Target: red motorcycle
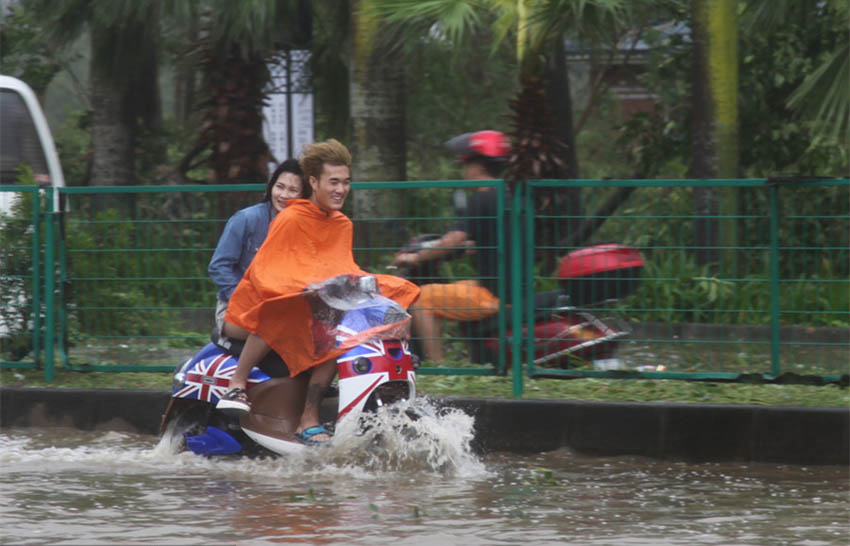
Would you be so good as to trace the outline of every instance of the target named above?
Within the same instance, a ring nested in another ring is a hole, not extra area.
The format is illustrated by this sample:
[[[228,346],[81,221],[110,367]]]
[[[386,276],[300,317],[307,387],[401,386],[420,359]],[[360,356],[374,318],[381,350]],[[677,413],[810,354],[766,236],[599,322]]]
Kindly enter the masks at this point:
[[[557,271],[560,290],[534,294],[534,327],[533,362],[535,366],[554,368],[568,368],[591,366],[597,369],[619,369],[623,364],[614,356],[618,341],[632,332],[626,324],[613,318],[599,318],[593,314],[612,302],[632,294],[638,285],[644,264],[642,257],[636,249],[620,244],[601,244],[572,251],[561,259]],[[498,314],[482,320],[462,323],[463,336],[466,340],[470,360],[477,363],[495,363],[499,353]],[[441,277],[439,270],[440,260],[433,260],[407,269],[404,275],[410,280],[419,284],[451,282]],[[434,234],[426,234],[413,238],[400,252],[419,252],[441,236]],[[506,344],[505,362],[510,362],[512,357],[511,344]],[[510,317],[508,317],[507,338],[511,337]],[[524,325],[522,334],[525,338],[529,333]]]

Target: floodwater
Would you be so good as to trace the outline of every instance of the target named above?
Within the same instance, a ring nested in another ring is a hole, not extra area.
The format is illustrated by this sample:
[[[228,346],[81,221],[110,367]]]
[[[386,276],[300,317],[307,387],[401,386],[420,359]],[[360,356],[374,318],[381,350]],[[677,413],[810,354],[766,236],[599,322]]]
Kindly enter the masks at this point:
[[[332,446],[308,451],[303,455],[274,459],[204,458],[176,450],[178,446],[152,436],[64,429],[9,429],[2,431],[0,453],[0,544],[177,544],[458,545],[567,544],[590,545],[845,545],[850,543],[850,477],[846,466],[809,467],[761,464],[694,464],[629,457],[586,457],[564,450],[531,455],[495,453],[480,455],[470,451],[473,420],[455,409],[400,428],[390,415],[363,434],[335,438]]]

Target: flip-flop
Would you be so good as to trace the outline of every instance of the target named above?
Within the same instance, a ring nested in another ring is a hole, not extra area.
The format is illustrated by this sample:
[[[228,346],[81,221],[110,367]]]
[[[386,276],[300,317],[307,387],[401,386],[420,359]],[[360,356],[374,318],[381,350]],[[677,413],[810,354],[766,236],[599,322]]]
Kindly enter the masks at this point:
[[[323,445],[329,442],[329,440],[323,441],[314,440],[313,437],[320,434],[326,434],[329,436],[333,436],[324,426],[319,425],[317,426],[310,427],[299,433],[295,433],[294,437],[301,443],[308,446],[318,446]]]
[[[217,409],[227,412],[237,412],[246,413],[250,412],[251,406],[247,396],[247,390],[240,388],[233,388],[228,391],[219,401],[216,406]]]

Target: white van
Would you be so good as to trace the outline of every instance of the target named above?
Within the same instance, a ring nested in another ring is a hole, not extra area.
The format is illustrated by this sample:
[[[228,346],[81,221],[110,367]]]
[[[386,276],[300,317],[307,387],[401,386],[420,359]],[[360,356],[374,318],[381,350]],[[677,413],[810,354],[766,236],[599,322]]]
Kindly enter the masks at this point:
[[[27,84],[16,78],[0,75],[0,186],[12,186],[18,184],[16,169],[22,165],[29,165],[37,182],[43,188],[53,188],[53,209],[56,213],[62,209],[57,189],[66,185],[50,129],[36,96]],[[0,288],[0,298],[5,306],[12,302],[26,304],[26,289],[22,283],[6,280]],[[14,204],[19,200],[20,192],[0,191],[0,227],[2,227],[2,217],[12,214]],[[10,323],[7,315],[0,313],[0,339],[18,328],[21,324]],[[0,255],[0,275],[3,271],[2,255]]]
[[[28,165],[32,170],[36,180],[40,186],[58,188],[66,185],[50,129],[37,98],[31,88],[24,82],[16,78],[0,75],[0,186],[17,184],[15,170],[22,164]],[[0,214],[9,213],[16,196],[16,192],[0,192]],[[59,198],[57,190],[53,200],[55,212],[59,210]]]

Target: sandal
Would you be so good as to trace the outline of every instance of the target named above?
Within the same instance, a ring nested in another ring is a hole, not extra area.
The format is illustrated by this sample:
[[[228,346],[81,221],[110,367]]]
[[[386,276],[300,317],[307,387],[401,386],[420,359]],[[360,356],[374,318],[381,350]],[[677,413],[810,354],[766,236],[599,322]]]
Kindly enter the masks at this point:
[[[331,440],[319,441],[312,438],[317,435],[324,434],[332,437],[332,434],[320,424],[319,426],[310,427],[301,432],[296,432],[294,436],[296,440],[305,445],[310,446],[319,446],[327,443]]]
[[[246,390],[242,388],[232,388],[217,403],[216,408],[225,412],[226,413],[246,413],[250,412],[251,406],[248,400]]]

